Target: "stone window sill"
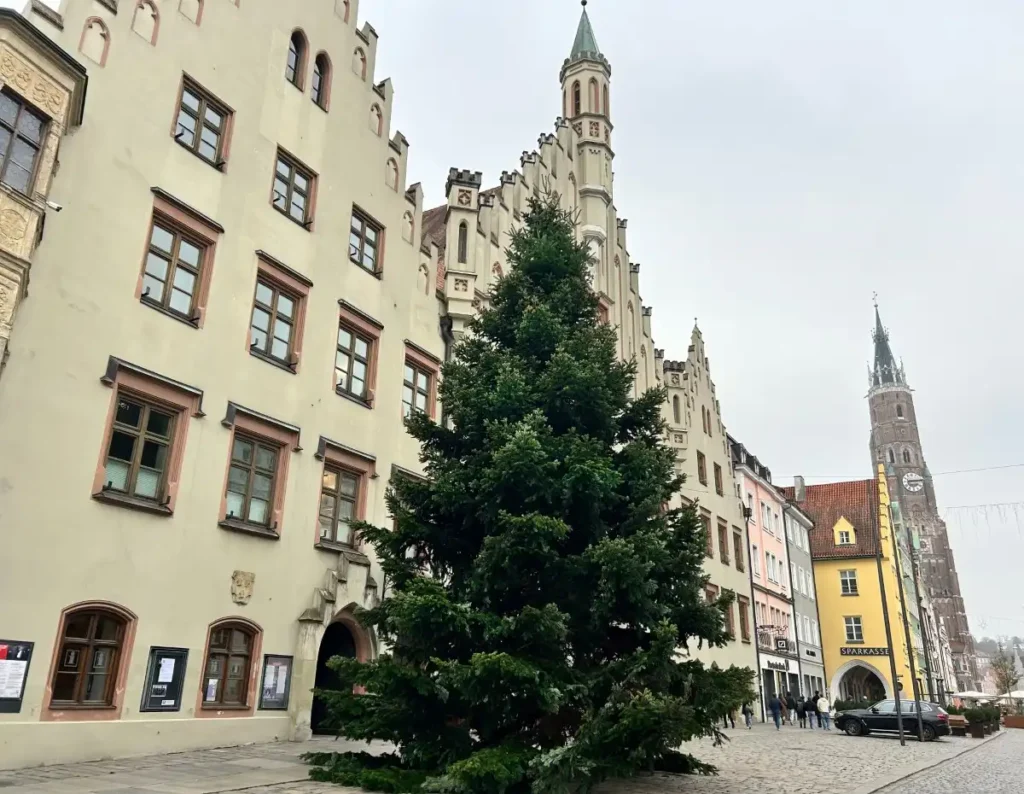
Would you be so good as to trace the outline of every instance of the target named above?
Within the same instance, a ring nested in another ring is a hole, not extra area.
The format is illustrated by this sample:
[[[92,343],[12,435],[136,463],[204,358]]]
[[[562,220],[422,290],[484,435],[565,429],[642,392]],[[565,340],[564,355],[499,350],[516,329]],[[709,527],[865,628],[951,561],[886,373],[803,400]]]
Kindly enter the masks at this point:
[[[242,521],[237,519],[225,518],[217,524],[221,528],[227,530],[256,536],[271,540],[280,540],[280,535],[274,530],[261,526]]]
[[[154,501],[138,498],[110,490],[105,490],[92,495],[95,500],[113,505],[164,516],[170,516],[174,513],[169,506],[160,504]]]
[[[250,355],[256,358],[291,374],[296,374],[297,363],[290,364],[258,351],[250,347]]]
[[[337,395],[354,403],[368,409],[373,409],[373,404],[369,401],[352,395],[342,389],[336,388],[335,391]]]

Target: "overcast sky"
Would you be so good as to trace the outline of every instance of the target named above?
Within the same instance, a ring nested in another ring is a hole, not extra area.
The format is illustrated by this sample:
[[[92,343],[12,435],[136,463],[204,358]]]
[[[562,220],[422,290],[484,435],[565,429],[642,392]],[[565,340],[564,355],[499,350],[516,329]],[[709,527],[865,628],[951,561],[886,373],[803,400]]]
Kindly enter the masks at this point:
[[[780,485],[801,472],[816,481],[870,477],[866,363],[871,356],[872,292],[878,291],[882,314],[914,388],[925,452],[951,534],[973,631],[979,634],[1024,634],[1024,597],[1019,586],[1024,550],[1024,508],[986,512],[948,509],[964,505],[1024,502],[1024,467],[952,476],[940,472],[1024,463],[1024,334],[1021,330],[1024,193],[1024,6],[1015,1],[877,0],[824,4],[810,0],[683,2],[676,0],[593,0],[588,7],[601,49],[611,61],[617,209],[628,220],[630,256],[642,264],[641,291],[653,314],[655,341],[671,357],[685,357],[694,316],[699,317],[727,427],[770,467]],[[412,142],[410,179],[424,182],[429,205],[440,203],[448,167],[482,170],[489,186],[547,131],[560,111],[559,67],[570,50],[581,8],[573,1],[362,0],[361,15],[381,33],[377,78],[392,77],[396,87],[395,123]]]
[[[871,477],[866,365],[872,354],[872,294],[876,290],[896,355],[903,357],[916,400],[924,447],[954,548],[972,628],[977,635],[1024,634],[1024,596],[1019,587],[1024,551],[1024,467],[946,475],[940,473],[1024,463],[1024,333],[1021,326],[1024,246],[1024,6],[1017,0],[860,0],[856,3],[822,3],[815,0],[722,0],[714,3],[671,0],[592,0],[589,10],[602,51],[611,60],[616,206],[628,220],[630,256],[641,265],[641,294],[652,307],[655,341],[672,359],[685,357],[694,317],[699,317],[728,430],[772,469],[777,485],[802,472],[810,482]],[[484,171],[485,186],[515,167],[560,112],[559,66],[570,51],[581,9],[575,0],[361,0],[359,14],[381,34],[376,78],[392,77],[397,93],[393,124],[411,140],[410,180],[423,182],[429,206],[440,203],[449,166]],[[1015,503],[1017,508],[962,510],[959,506]]]

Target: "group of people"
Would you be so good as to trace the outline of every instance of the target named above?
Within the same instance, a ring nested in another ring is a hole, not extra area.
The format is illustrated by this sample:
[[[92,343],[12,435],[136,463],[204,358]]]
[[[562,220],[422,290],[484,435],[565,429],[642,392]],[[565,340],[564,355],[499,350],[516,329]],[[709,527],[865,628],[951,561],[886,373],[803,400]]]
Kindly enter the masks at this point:
[[[767,706],[777,730],[781,729],[782,724],[794,725],[794,718],[802,729],[820,727],[824,730],[831,730],[831,705],[827,697],[819,692],[815,692],[812,698],[796,697],[791,693],[785,693],[783,697],[773,694],[768,701]],[[751,703],[743,703],[741,711],[746,728],[752,729],[754,712]],[[723,727],[737,727],[732,712],[723,715]]]
[[[831,730],[831,705],[827,697],[819,692],[815,692],[811,698],[796,697],[790,692],[781,697],[774,695],[768,700],[768,708],[778,731],[783,723],[794,725],[794,717],[802,728],[811,728],[820,727],[825,730]],[[814,725],[817,720],[818,726]]]

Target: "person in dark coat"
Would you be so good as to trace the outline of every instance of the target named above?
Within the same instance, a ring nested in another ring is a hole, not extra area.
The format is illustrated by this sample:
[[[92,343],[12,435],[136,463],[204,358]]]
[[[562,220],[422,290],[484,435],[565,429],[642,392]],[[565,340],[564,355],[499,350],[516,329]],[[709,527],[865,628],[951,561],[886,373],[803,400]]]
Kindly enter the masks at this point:
[[[816,693],[807,700],[805,709],[806,711],[808,722],[808,727],[812,729],[816,727],[817,711],[816,703],[820,694]]]
[[[806,703],[805,699],[802,695],[797,702],[796,711],[800,728],[805,728],[807,719],[806,712]]]
[[[752,707],[750,703],[744,703],[742,707],[742,712],[747,729],[752,729],[753,715]]]
[[[777,730],[780,730],[781,726],[781,717],[783,709],[783,703],[777,695],[772,695],[768,703],[768,707]]]
[[[791,692],[786,695],[786,712],[787,720],[790,725],[794,725],[794,720],[796,716],[797,705],[797,701]]]

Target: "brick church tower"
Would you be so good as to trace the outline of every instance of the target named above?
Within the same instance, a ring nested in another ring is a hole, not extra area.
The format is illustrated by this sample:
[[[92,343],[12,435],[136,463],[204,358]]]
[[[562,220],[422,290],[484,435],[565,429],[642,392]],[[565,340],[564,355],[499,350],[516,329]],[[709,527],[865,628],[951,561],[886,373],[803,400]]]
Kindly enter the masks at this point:
[[[923,586],[930,597],[940,626],[947,636],[958,680],[947,684],[959,691],[979,688],[976,658],[946,525],[939,515],[933,483],[922,449],[912,391],[907,382],[902,362],[897,363],[890,346],[888,330],[882,325],[876,302],[875,308],[874,363],[869,374],[870,385],[868,396],[871,419],[870,444],[873,462],[886,464],[890,494],[900,504],[904,520],[920,534],[920,572]]]

